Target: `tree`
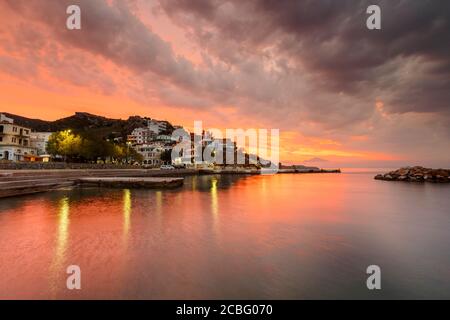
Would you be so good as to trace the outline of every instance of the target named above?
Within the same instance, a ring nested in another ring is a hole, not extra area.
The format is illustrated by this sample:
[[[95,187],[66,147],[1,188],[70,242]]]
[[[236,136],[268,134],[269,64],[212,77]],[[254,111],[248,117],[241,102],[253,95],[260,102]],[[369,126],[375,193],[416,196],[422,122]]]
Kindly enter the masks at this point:
[[[79,155],[82,160],[89,161],[96,161],[97,159],[98,152],[97,151],[97,147],[95,141],[91,140],[87,138],[83,138],[80,150],[80,154]]]
[[[115,144],[113,147],[113,154],[112,156],[116,161],[123,162],[124,159],[126,159],[126,150],[124,146]]]
[[[170,164],[172,160],[172,150],[164,150],[161,154],[161,160],[166,164]]]
[[[67,157],[72,158],[78,155],[81,149],[82,140],[79,136],[72,133],[71,130],[66,130],[64,131],[60,131],[52,134],[49,138],[47,149],[50,154],[54,156],[63,156],[65,162],[67,159]]]
[[[114,157],[114,151],[115,145],[112,143],[103,139],[102,138],[91,133],[84,132],[82,135],[82,141],[79,156],[82,160],[88,161],[95,162],[100,158],[101,160],[105,161],[109,158]]]
[[[88,132],[84,132],[79,135],[74,134],[69,130],[62,131],[53,133],[49,138],[47,149],[49,153],[54,156],[63,156],[65,161],[97,162],[98,159],[105,161],[109,158],[112,161],[116,161],[123,162],[124,159],[129,159],[133,162],[142,162],[142,156],[129,146],[124,144],[116,144],[112,142],[104,140],[103,138]]]
[[[143,159],[143,157],[140,153],[136,152],[136,150],[132,148],[131,147],[129,154],[130,159],[135,162],[140,163],[142,163]]]

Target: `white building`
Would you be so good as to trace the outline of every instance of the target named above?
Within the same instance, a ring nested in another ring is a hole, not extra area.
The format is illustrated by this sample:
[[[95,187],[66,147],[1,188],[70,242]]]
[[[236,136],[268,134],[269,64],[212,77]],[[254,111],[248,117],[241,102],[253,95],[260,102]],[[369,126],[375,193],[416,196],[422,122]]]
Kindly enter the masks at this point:
[[[157,135],[166,130],[168,125],[166,121],[148,120],[147,125],[148,129],[155,133]]]
[[[13,119],[7,117],[3,114],[0,114],[0,160],[17,161],[24,161],[32,159],[34,160],[37,154],[36,148],[32,147],[30,140],[31,129],[14,124]]]
[[[52,133],[53,132],[32,132],[30,136],[31,147],[36,148],[37,152],[37,155],[48,155],[47,148],[47,144],[49,140],[49,138]]]
[[[158,143],[151,143],[149,144],[143,144],[134,146],[134,148],[138,153],[142,155],[143,159],[143,165],[152,166],[156,167],[162,165],[163,163],[161,159],[161,155],[164,150],[164,146]]]
[[[156,136],[155,140],[159,141],[166,144],[173,143],[173,142],[177,142],[177,139],[169,135],[160,135]]]
[[[152,142],[156,136],[156,135],[153,131],[148,128],[137,128],[132,131],[131,135],[128,135],[127,140],[129,142],[133,145],[146,144],[148,144]]]

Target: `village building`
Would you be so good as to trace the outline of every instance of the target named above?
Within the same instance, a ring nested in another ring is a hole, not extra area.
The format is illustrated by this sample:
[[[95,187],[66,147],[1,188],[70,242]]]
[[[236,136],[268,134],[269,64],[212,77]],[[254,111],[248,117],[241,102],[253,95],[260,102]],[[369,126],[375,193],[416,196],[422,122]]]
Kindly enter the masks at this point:
[[[168,122],[166,121],[148,120],[147,125],[148,129],[157,135],[161,133],[166,131],[168,127]]]
[[[153,142],[146,144],[142,144],[134,146],[135,151],[140,154],[143,158],[142,163],[145,166],[149,166],[156,167],[162,165],[163,163],[161,159],[161,155],[165,148],[162,144]]]
[[[37,155],[48,155],[47,149],[47,145],[52,132],[32,132],[30,136],[31,147],[36,148],[37,152]]]
[[[32,160],[37,156],[37,149],[31,146],[30,137],[31,133],[31,129],[15,124],[14,123],[13,119],[7,117],[3,114],[0,114],[0,160],[12,161],[14,162]]]
[[[156,136],[156,134],[148,128],[144,127],[142,128],[137,128],[132,131],[131,135],[127,135],[127,141],[133,145],[146,144],[152,142]]]

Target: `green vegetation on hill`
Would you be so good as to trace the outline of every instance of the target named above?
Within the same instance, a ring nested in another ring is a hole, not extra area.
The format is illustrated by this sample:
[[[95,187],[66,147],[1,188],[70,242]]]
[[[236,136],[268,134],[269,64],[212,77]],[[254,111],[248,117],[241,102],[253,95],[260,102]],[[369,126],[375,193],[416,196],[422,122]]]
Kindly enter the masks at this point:
[[[64,161],[73,162],[97,162],[98,160],[115,162],[118,163],[130,163],[142,161],[142,156],[139,154],[132,148],[125,144],[119,144],[104,140],[93,134],[85,133],[77,134],[69,130],[54,132],[49,139],[47,147],[47,151],[54,156],[60,156]]]
[[[53,121],[48,121],[28,118],[8,113],[3,113],[8,117],[13,119],[15,123],[32,129],[32,131],[45,132],[55,132],[59,131],[70,130],[75,133],[91,136],[95,136],[96,138],[113,140],[115,138],[121,138],[122,141],[126,141],[126,137],[136,128],[145,126],[148,118],[137,116],[130,117],[126,120],[116,119],[112,119],[100,116],[82,112],[77,112],[72,116]],[[173,130],[173,126],[168,122],[168,130],[162,134],[170,134]]]

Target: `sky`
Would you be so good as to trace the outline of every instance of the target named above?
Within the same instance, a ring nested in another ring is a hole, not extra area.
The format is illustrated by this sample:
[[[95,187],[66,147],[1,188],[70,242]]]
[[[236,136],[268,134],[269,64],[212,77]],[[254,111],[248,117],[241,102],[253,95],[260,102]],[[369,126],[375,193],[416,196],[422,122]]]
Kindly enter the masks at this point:
[[[125,119],[132,115],[147,116],[191,128],[195,120],[202,120],[204,128],[280,129],[280,159],[286,163],[301,163],[329,167],[396,167],[408,164],[450,168],[450,2],[445,0],[359,1],[340,0],[294,1],[283,0],[249,1],[151,0],[0,0],[0,111],[49,120],[69,116],[78,111]],[[381,7],[381,30],[368,30],[366,7],[375,3]],[[66,8],[73,3],[81,7],[81,30],[68,30]]]

